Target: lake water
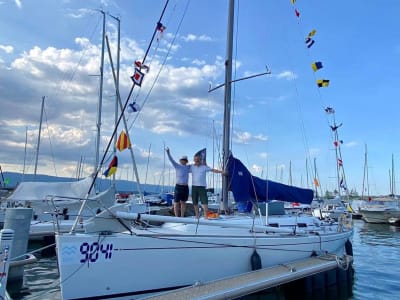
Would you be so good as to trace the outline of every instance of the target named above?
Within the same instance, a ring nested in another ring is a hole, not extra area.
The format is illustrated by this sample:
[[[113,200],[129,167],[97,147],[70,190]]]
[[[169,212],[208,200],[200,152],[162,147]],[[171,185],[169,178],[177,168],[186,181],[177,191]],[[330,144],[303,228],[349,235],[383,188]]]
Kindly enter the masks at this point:
[[[296,291],[295,296],[289,296],[280,291],[273,294],[269,293],[260,293],[255,296],[247,296],[242,299],[279,299],[281,300],[298,299],[367,300],[385,300],[400,299],[400,227],[382,224],[371,224],[365,223],[361,220],[354,220],[354,230],[353,243],[354,261],[353,265],[355,273],[353,285],[348,288],[345,293],[338,294],[336,289],[334,292],[326,291],[322,294],[304,295],[301,290]],[[40,261],[27,267],[25,271],[25,284],[29,290],[13,299],[34,299],[47,300],[60,299],[59,283],[58,278],[57,265],[55,257],[46,258],[38,257]]]

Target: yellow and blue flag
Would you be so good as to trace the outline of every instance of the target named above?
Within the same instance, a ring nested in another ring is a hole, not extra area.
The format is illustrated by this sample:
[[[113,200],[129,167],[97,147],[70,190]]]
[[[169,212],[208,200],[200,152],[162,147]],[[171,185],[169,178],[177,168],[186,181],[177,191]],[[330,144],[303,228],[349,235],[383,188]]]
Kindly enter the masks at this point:
[[[323,68],[322,62],[313,62],[311,65],[312,68],[314,72],[322,68]]]

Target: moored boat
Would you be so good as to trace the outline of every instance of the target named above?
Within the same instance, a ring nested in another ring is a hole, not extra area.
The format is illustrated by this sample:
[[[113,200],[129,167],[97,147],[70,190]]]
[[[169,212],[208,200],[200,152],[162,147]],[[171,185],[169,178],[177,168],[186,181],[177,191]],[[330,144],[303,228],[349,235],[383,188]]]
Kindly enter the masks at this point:
[[[313,199],[313,190],[290,186],[253,176],[240,160],[234,157],[229,148],[230,142],[229,130],[224,130],[224,140],[223,161],[224,169],[222,193],[222,199],[227,202],[228,191],[232,191],[235,202],[242,210],[232,215],[217,215],[212,219],[189,217],[184,218],[152,215],[148,213],[133,213],[111,208],[95,216],[84,225],[84,233],[75,232],[73,227],[69,234],[56,234],[57,255],[60,277],[62,299],[75,299],[138,298],[204,282],[242,274],[250,271],[300,260],[313,256],[328,253],[339,256],[344,255],[349,247],[352,231],[351,224],[343,222],[325,221],[309,215],[287,215],[282,207],[282,213],[269,214],[269,205],[273,200],[300,203],[309,205]],[[225,88],[230,89],[232,61],[234,6],[234,0],[229,0],[228,47],[226,63]],[[230,127],[230,91],[226,91],[224,129]],[[265,210],[260,208],[265,204]]]

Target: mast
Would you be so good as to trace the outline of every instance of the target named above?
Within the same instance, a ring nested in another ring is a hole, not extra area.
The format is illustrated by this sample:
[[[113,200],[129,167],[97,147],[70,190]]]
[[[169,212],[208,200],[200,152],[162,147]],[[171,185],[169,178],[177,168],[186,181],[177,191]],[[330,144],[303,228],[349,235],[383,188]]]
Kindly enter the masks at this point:
[[[41,111],[39,127],[38,138],[37,144],[36,157],[35,162],[34,175],[36,178],[37,171],[38,159],[40,144],[41,135],[42,119],[43,121],[44,104],[45,96],[42,97]]]
[[[27,147],[28,131],[28,127],[26,127],[25,141],[24,150],[24,160],[23,164],[22,177],[21,181],[25,180],[24,179],[26,165],[26,161]]]
[[[116,76],[116,90],[120,91],[119,90],[119,83],[120,63],[120,19],[109,14],[113,19],[117,21],[118,25],[117,48],[117,57]],[[118,96],[119,93],[117,91],[115,99],[115,118],[114,122],[116,127],[117,125],[119,115],[119,111],[118,102],[119,101]],[[113,152],[114,156],[116,155],[116,151],[117,135],[114,135],[114,143]],[[113,177],[112,184],[115,185],[115,176],[116,174],[114,172]]]
[[[392,168],[391,185],[391,193],[393,197],[394,199],[395,197],[395,181],[394,164],[394,156],[392,153]]]
[[[104,10],[99,12],[102,13],[103,17],[102,47],[101,56],[100,77],[99,101],[98,104],[97,125],[96,123],[97,130],[96,147],[95,160],[94,167],[94,171],[95,173],[97,169],[99,164],[99,150],[100,146],[101,130],[101,124],[102,102],[103,88],[104,66],[104,59],[105,37],[105,14]]]
[[[369,198],[369,191],[368,174],[367,156],[367,146],[365,143],[365,147],[364,164],[364,172],[363,176],[362,193],[361,198],[363,201],[364,197],[364,192],[367,188],[367,195]],[[365,186],[366,184],[366,188]]]
[[[229,3],[228,28],[227,41],[227,49],[225,65],[225,72],[224,113],[223,146],[223,167],[225,170],[230,152],[230,126],[231,104],[231,93],[232,71],[233,30],[234,18],[234,0],[230,0]],[[225,173],[222,177],[222,196],[223,210],[227,211],[228,207],[228,178]]]
[[[338,196],[341,197],[340,174],[340,168],[339,159],[341,159],[338,149],[340,147],[337,145],[335,145],[335,151],[336,165],[337,181],[336,179],[337,186]],[[334,131],[334,142],[338,143],[339,141],[337,130],[338,130],[337,127],[338,128],[335,121],[334,122],[334,128],[337,128]]]

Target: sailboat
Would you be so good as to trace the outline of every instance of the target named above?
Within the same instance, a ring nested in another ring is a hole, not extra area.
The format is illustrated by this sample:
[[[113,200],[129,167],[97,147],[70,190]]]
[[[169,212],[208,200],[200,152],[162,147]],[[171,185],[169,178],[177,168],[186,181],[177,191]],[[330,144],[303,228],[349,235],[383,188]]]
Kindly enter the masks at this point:
[[[360,206],[359,211],[362,216],[363,220],[369,223],[385,223],[396,224],[400,223],[400,209],[399,200],[396,195],[395,186],[394,163],[394,158],[392,154],[392,161],[391,172],[389,172],[390,186],[390,198],[379,198],[371,199],[363,205]]]
[[[251,175],[245,165],[229,150],[230,140],[229,128],[230,120],[230,89],[231,83],[234,7],[234,0],[229,0],[229,8],[226,69],[225,86],[225,103],[223,160],[226,166],[222,190],[223,200],[227,202],[228,191],[232,191],[235,201],[242,203],[248,213],[221,215],[215,219],[209,220],[192,217],[184,218],[132,213],[112,208],[97,215],[86,224],[84,233],[74,232],[56,235],[57,255],[60,278],[61,295],[63,299],[75,299],[138,298],[204,282],[241,274],[258,269],[297,261],[317,255],[328,253],[339,256],[345,254],[345,245],[349,243],[353,230],[344,224],[332,222],[325,222],[309,215],[285,215],[283,202],[271,200],[289,201],[310,204],[313,198],[313,191],[265,180]],[[223,261],[223,267],[219,264]]]

